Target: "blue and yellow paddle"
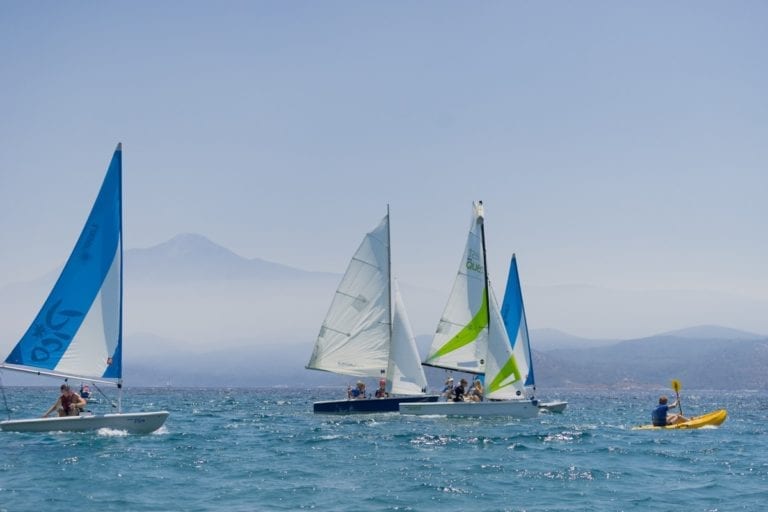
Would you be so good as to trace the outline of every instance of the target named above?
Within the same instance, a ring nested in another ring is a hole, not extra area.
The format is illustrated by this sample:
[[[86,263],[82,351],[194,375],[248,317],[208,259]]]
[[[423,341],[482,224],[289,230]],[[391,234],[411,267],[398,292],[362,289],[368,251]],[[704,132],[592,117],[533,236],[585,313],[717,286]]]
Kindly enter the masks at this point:
[[[683,413],[681,404],[680,399],[679,392],[681,388],[681,384],[679,380],[675,379],[673,379],[671,383],[674,390],[676,394],[676,397],[681,416],[683,416]]]

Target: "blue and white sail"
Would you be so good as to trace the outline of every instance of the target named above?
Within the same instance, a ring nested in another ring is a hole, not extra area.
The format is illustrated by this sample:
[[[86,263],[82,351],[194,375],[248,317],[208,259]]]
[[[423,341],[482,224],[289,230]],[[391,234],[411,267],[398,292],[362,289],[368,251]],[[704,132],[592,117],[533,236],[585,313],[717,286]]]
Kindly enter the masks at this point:
[[[95,381],[122,378],[122,209],[121,205],[122,151],[118,144],[95,202],[79,238],[54,287],[32,324],[0,367],[56,376],[82,378]]]
[[[514,353],[520,365],[524,362],[527,368],[520,368],[522,374],[526,375],[524,384],[530,391],[535,391],[535,380],[527,324],[519,276],[515,255],[513,254],[511,261],[501,312],[505,327]]]

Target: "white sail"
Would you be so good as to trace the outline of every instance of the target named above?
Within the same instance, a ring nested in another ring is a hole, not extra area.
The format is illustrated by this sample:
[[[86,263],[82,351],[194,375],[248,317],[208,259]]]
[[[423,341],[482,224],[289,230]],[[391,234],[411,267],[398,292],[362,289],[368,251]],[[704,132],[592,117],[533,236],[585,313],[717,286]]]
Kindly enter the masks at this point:
[[[485,263],[482,235],[483,211],[481,203],[474,203],[472,220],[465,249],[452,290],[436,331],[429,353],[423,364],[450,369],[478,373],[483,373],[485,355],[488,338],[488,316]]]
[[[388,217],[385,217],[375,229],[366,235],[353,257],[338,288],[317,339],[308,368],[361,377],[379,377],[388,365],[391,320],[389,290],[389,242]]]
[[[521,399],[526,398],[524,384],[528,374],[528,360],[519,348],[523,343],[518,343],[514,349],[510,343],[508,335],[500,313],[499,307],[492,289],[489,289],[489,310],[490,314],[489,335],[485,371],[485,381],[486,397],[492,399]]]
[[[420,362],[415,340],[401,295],[395,281],[393,281],[394,288],[392,337],[387,374],[387,391],[392,394],[411,395],[423,395],[427,386],[426,378]]]

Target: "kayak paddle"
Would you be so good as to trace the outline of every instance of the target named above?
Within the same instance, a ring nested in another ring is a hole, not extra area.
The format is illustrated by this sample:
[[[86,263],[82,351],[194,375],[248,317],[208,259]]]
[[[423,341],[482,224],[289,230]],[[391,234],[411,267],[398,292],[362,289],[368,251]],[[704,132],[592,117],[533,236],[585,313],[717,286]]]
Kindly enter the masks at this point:
[[[676,394],[677,401],[680,412],[680,415],[683,416],[682,408],[680,400],[679,392],[681,388],[681,384],[679,380],[675,379],[673,379],[671,383],[674,390]]]

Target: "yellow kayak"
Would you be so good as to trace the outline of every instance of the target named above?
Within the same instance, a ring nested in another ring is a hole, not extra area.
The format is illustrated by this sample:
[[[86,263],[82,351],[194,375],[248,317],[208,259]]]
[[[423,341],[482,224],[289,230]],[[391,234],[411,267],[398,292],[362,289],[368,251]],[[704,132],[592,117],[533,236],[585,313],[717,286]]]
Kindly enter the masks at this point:
[[[724,409],[720,409],[703,415],[694,417],[685,422],[661,427],[650,425],[646,425],[635,427],[632,430],[659,429],[694,429],[706,426],[717,426],[723,423],[727,417],[727,411]]]

